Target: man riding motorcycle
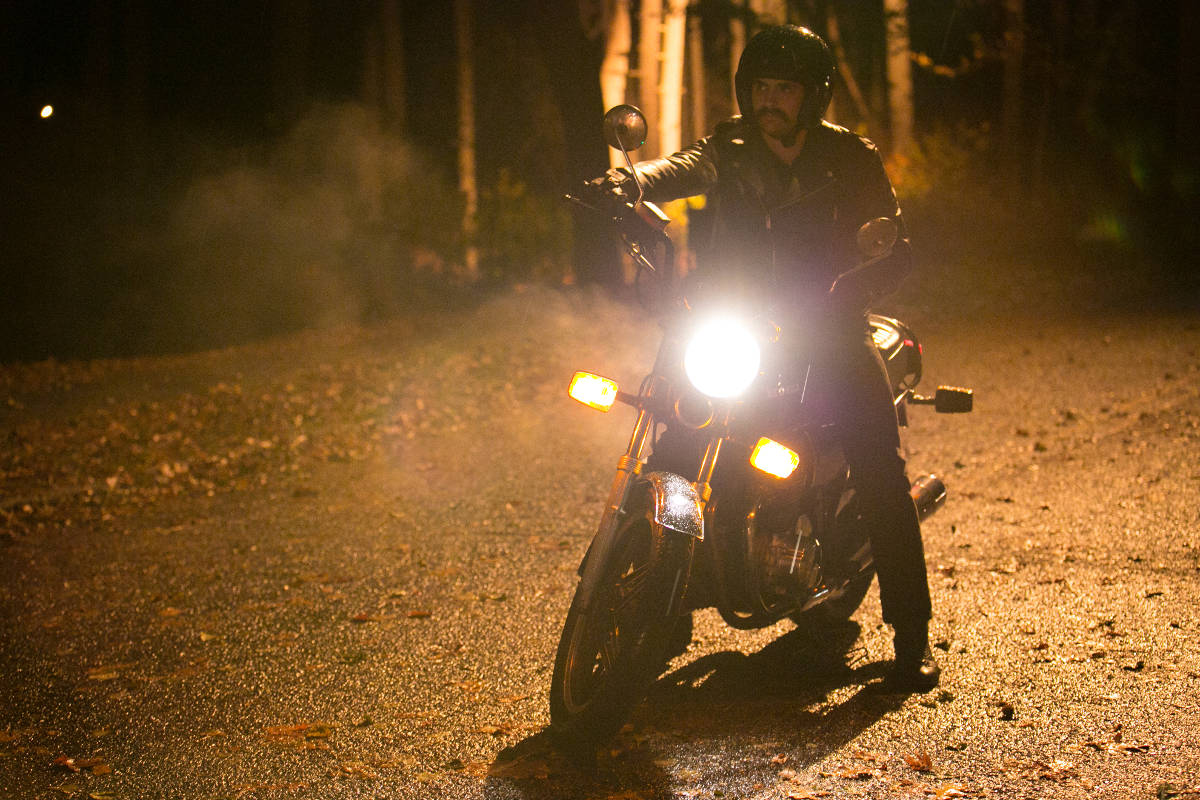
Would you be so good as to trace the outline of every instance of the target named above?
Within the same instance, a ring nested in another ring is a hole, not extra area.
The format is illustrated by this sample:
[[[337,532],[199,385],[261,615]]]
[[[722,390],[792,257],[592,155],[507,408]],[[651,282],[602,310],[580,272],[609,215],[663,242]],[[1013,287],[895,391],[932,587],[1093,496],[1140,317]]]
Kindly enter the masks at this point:
[[[898,691],[926,691],[936,686],[941,672],[927,643],[931,607],[919,522],[901,454],[897,416],[883,363],[870,338],[865,314],[872,301],[894,290],[911,268],[911,253],[894,193],[877,150],[870,141],[822,119],[831,99],[834,63],[826,43],[811,30],[785,24],[759,32],[742,52],[734,82],[741,115],[719,124],[713,134],[670,156],[636,164],[646,200],[658,202],[706,193],[714,215],[713,244],[689,281],[688,298],[693,305],[712,297],[765,303],[804,322],[815,347],[807,404],[820,404],[841,433],[841,444],[862,499],[880,588],[883,617],[895,630],[895,662],[884,685]],[[889,256],[856,269],[861,257],[854,234],[865,221],[887,216],[899,223],[901,234]],[[598,192],[622,198],[637,194],[626,170],[612,170],[591,184]],[[656,445],[652,462],[663,463],[691,448],[688,433],[667,431]]]

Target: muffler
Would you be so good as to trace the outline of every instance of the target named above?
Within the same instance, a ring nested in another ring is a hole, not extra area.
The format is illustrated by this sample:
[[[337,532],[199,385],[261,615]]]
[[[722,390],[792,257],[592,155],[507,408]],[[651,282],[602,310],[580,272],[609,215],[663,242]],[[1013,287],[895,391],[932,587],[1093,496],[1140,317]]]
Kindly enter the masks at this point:
[[[945,503],[947,496],[946,488],[942,480],[934,474],[929,474],[915,480],[910,489],[910,494],[916,505],[919,519],[923,521],[934,513]]]

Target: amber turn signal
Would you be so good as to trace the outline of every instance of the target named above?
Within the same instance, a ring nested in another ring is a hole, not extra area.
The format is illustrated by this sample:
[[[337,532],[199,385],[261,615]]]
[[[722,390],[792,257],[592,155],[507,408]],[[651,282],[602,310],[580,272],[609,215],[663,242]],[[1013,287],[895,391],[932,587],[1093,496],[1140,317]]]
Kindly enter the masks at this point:
[[[616,382],[598,375],[582,371],[575,373],[571,380],[568,392],[570,397],[592,408],[606,412],[611,408],[617,399],[618,387]]]
[[[798,468],[800,461],[800,457],[798,453],[785,446],[766,437],[761,437],[753,449],[750,459],[752,465],[762,471],[780,478],[787,478]]]

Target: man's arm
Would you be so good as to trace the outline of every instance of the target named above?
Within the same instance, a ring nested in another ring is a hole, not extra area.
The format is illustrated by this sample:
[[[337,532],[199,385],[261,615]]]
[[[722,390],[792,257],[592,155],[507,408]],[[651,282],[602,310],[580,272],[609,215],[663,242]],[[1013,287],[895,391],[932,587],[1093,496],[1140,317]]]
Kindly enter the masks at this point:
[[[638,162],[635,167],[645,192],[645,199],[655,202],[663,202],[706,193],[717,182],[717,167],[715,157],[715,146],[711,137],[707,137],[671,155],[661,158]]]
[[[898,228],[898,238],[890,255],[870,265],[844,273],[835,283],[832,292],[840,302],[865,308],[878,299],[894,292],[912,269],[912,255],[906,227],[892,186],[888,178],[879,153],[873,144],[868,143],[867,151],[860,157],[853,179],[857,188],[853,212],[850,217],[856,227],[872,219],[887,217],[896,221]],[[849,263],[860,263],[862,259],[855,249]],[[854,248],[853,235],[851,230],[849,247]]]

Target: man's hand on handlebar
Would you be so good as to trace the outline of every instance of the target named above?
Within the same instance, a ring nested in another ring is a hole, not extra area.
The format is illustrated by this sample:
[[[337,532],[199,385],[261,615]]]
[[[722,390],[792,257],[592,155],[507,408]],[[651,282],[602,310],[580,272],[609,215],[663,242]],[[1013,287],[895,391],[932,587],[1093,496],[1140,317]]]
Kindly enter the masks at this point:
[[[580,197],[584,202],[611,217],[620,218],[628,214],[637,196],[636,188],[631,177],[624,171],[616,168],[608,170],[606,174],[585,183]]]

